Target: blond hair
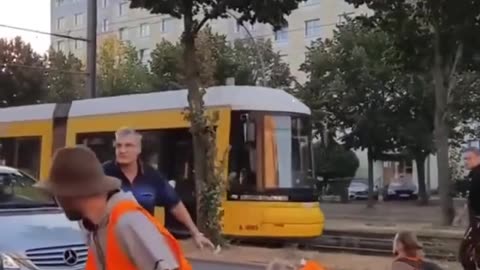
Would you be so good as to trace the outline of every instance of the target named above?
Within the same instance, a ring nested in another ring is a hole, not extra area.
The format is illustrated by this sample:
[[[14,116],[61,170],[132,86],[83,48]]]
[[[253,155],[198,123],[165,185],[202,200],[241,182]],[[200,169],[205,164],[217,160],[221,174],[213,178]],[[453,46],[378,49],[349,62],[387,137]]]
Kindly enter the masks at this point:
[[[394,242],[395,249],[398,248],[398,244],[402,244],[403,248],[403,250],[406,254],[407,256],[411,257],[415,257],[419,255],[419,253],[423,248],[419,241],[418,241],[417,237],[413,232],[407,231],[400,231],[395,235]]]
[[[134,129],[129,127],[127,127],[125,126],[118,129],[115,133],[115,138],[117,139],[121,137],[130,136],[130,135],[134,136],[139,139],[140,142],[142,139],[142,135]]]

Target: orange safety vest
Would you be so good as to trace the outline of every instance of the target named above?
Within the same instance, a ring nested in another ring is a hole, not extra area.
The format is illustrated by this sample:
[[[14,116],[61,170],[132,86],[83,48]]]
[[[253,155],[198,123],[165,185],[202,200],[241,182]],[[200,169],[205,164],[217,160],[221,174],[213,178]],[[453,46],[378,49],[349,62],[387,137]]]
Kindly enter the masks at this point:
[[[192,267],[184,256],[179,243],[155,218],[136,202],[130,200],[126,200],[117,204],[113,209],[110,215],[107,227],[106,249],[104,261],[106,265],[104,270],[144,270],[142,269],[138,269],[129,259],[120,248],[115,231],[115,227],[120,217],[124,214],[133,211],[140,211],[145,214],[153,224],[154,224],[165,239],[173,253],[176,257],[179,265],[179,270],[192,270]],[[85,270],[97,270],[95,255],[90,248],[89,250]]]
[[[305,265],[300,269],[303,270],[325,270],[325,268],[319,264],[314,261],[307,261]]]

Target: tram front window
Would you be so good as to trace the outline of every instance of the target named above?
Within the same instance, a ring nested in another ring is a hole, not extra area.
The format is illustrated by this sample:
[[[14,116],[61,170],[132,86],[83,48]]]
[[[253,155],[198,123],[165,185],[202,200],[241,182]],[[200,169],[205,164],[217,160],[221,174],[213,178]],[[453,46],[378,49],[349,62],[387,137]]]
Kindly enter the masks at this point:
[[[309,123],[307,118],[294,116],[272,115],[266,115],[264,118],[264,165],[265,173],[264,178],[265,188],[301,188],[312,187],[311,175],[312,173],[311,166],[310,133]]]
[[[313,187],[312,174],[312,168],[309,120],[307,116],[295,116],[283,114],[245,113],[233,112],[232,116],[230,141],[231,145],[229,165],[229,175],[230,191],[253,191],[258,192],[277,189],[308,188]]]

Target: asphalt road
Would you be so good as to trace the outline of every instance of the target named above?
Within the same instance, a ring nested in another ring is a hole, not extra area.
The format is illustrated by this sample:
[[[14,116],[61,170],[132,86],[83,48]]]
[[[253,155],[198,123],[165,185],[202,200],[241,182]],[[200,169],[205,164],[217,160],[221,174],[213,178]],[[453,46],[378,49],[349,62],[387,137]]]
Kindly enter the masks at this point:
[[[194,270],[265,270],[265,267],[257,266],[245,265],[235,264],[225,263],[206,261],[192,260],[191,263]]]

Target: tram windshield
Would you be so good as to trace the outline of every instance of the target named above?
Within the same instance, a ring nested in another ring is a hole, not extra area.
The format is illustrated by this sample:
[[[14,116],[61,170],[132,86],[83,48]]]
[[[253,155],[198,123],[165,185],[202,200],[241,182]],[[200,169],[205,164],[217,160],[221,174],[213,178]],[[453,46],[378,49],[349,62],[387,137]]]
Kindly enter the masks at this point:
[[[301,115],[282,114],[248,113],[232,112],[231,145],[229,165],[229,181],[233,189],[252,190],[259,191],[263,190],[297,188],[313,188],[311,140],[311,132],[309,116]]]

